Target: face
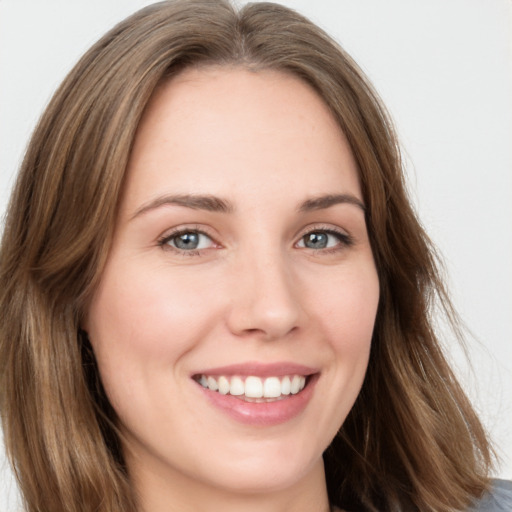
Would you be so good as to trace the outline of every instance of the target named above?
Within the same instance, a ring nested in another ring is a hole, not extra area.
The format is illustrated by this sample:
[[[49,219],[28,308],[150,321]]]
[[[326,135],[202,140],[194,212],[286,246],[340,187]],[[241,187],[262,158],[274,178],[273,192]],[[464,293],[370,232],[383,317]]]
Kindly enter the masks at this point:
[[[85,323],[107,395],[119,417],[129,469],[138,481],[157,486],[157,482],[179,482],[175,492],[196,486],[250,493],[292,488],[322,472],[322,454],[342,424],[358,395],[366,370],[379,293],[378,280],[366,229],[364,209],[356,165],[346,140],[324,103],[306,83],[280,72],[209,68],[186,71],[161,87],[153,97],[139,127],[131,157],[113,243],[102,278],[89,307]]]

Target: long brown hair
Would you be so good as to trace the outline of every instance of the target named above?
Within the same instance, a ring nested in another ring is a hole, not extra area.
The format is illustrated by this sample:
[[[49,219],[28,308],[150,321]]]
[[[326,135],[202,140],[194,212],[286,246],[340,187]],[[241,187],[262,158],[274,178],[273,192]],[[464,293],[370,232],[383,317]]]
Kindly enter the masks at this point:
[[[292,10],[270,3],[253,3],[238,11],[227,0],[178,0],[156,4],[142,10],[116,26],[87,52],[58,89],[33,134],[10,202],[0,254],[0,405],[7,451],[17,476],[27,511],[136,511],[136,502],[123,459],[120,439],[115,427],[115,415],[105,397],[90,346],[79,327],[87,303],[100,278],[110,243],[129,155],[141,115],[157,84],[187,67],[213,65],[238,66],[253,70],[272,69],[296,75],[311,85],[323,99],[345,133],[358,165],[367,214],[367,224],[380,281],[381,295],[367,376],[355,405],[324,456],[330,501],[346,509],[375,511],[460,510],[486,488],[491,455],[485,432],[444,358],[433,328],[432,310],[439,303],[451,321],[455,318],[442,283],[434,250],[417,219],[406,194],[398,144],[391,123],[375,92],[351,58],[319,28]]]

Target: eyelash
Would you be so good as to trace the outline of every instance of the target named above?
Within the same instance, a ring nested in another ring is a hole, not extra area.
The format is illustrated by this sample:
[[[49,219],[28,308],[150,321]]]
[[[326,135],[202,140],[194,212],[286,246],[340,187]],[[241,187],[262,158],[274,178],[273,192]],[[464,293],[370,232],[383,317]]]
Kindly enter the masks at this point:
[[[308,235],[315,233],[321,233],[334,236],[338,240],[338,244],[331,248],[313,249],[309,249],[316,254],[334,254],[350,247],[354,245],[354,239],[344,231],[338,230],[330,226],[314,225],[316,226],[309,227],[307,231],[300,236],[299,241],[301,241]]]
[[[158,240],[158,245],[164,250],[168,250],[176,253],[183,256],[199,256],[204,249],[184,250],[172,246],[168,243],[174,239],[185,234],[197,234],[206,236],[210,239],[215,243],[213,237],[204,230],[197,227],[186,227],[184,228],[179,228],[165,235]]]
[[[299,241],[301,241],[308,235],[315,233],[320,233],[334,236],[338,240],[338,244],[331,248],[309,249],[315,253],[328,254],[336,253],[354,245],[354,241],[352,237],[345,232],[336,230],[331,227],[321,226],[312,226],[300,236]],[[205,249],[183,250],[172,246],[168,243],[174,239],[185,234],[196,234],[203,235],[211,239],[214,244],[216,243],[213,237],[204,230],[197,227],[187,227],[177,229],[165,235],[158,240],[158,246],[165,250],[169,250],[180,255],[189,257],[192,256],[200,256]],[[306,246],[304,249],[308,249]]]

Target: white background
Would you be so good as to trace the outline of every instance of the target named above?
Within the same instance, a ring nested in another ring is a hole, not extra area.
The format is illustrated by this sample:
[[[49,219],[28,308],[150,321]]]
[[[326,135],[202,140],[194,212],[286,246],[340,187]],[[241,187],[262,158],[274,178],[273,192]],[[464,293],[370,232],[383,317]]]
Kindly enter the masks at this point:
[[[289,0],[283,2],[307,15],[334,36],[352,55],[370,77],[394,118],[404,150],[412,196],[425,226],[445,258],[449,276],[448,280],[456,305],[474,336],[468,340],[472,369],[450,339],[447,343],[459,375],[497,446],[502,462],[494,474],[512,479],[512,218],[512,52],[511,43],[512,1],[503,0]],[[25,146],[36,121],[54,90],[77,59],[90,45],[116,22],[151,1],[139,0],[0,0],[0,212],[4,211],[10,188]],[[16,489],[0,450],[0,510],[10,512],[19,508]]]

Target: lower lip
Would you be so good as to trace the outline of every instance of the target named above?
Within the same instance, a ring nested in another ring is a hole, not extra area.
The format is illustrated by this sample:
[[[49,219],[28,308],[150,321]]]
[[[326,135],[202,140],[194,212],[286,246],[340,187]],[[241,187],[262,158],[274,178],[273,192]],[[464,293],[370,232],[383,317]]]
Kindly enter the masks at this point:
[[[256,426],[271,426],[281,424],[291,420],[297,416],[305,409],[313,394],[315,384],[318,379],[319,373],[309,377],[306,387],[298,393],[276,401],[255,403],[256,402],[247,402],[241,399],[231,395],[224,395],[218,392],[207,389],[198,384],[199,389],[209,401],[213,405],[227,415],[240,423]]]

